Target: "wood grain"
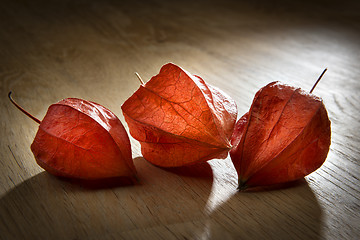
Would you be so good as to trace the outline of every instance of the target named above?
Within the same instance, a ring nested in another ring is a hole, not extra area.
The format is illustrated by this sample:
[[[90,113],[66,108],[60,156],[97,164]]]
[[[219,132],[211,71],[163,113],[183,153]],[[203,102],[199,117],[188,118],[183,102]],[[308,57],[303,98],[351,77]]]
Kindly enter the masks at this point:
[[[360,239],[359,163],[360,95],[360,4],[356,1],[162,1],[158,0],[146,1],[43,1],[7,0],[0,5],[0,76],[1,130],[0,159],[0,239]],[[158,73],[161,66],[168,62],[174,62],[228,93],[237,103],[240,116],[247,111],[257,90],[268,83],[277,80],[309,90],[325,66],[329,70],[313,92],[324,99],[332,125],[332,144],[327,160],[322,167],[302,180],[286,186],[254,192],[240,193],[236,191],[236,173],[229,158],[181,169],[169,170],[155,167],[142,158],[138,142],[131,138],[134,162],[139,174],[140,182],[130,186],[123,182],[87,183],[56,178],[43,171],[36,163],[29,147],[37,130],[37,125],[12,106],[6,96],[11,89],[15,100],[41,120],[49,105],[67,97],[76,97],[94,101],[109,108],[124,122],[120,106],[140,85],[133,72],[138,71],[145,80]]]

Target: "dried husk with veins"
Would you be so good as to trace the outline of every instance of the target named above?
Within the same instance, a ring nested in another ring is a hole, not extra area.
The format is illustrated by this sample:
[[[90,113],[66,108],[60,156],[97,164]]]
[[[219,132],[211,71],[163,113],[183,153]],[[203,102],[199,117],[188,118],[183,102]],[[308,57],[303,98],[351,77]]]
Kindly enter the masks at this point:
[[[236,124],[232,139],[232,143],[235,147],[230,151],[230,155],[238,175],[239,189],[243,190],[249,187],[263,186],[293,181],[301,178],[309,174],[319,168],[324,162],[329,151],[331,134],[330,123],[326,109],[321,98],[318,97],[311,93],[326,70],[325,70],[309,93],[297,88],[277,82],[273,82],[260,89],[255,96],[249,112],[243,115]]]
[[[41,121],[30,114],[15,102],[12,100],[10,91],[9,97],[13,104],[24,113],[35,121],[40,124],[33,142],[31,148],[37,162],[40,166],[53,175],[64,177],[91,180],[118,177],[135,177],[136,171],[132,159],[131,148],[129,139],[125,129],[118,118],[108,109],[94,102],[73,98],[66,98],[50,106],[43,120]]]
[[[154,76],[146,84],[142,84],[138,90],[122,105],[123,114],[133,137],[140,142],[142,153],[145,159],[156,165],[164,167],[177,167],[205,161],[215,158],[226,158],[232,146],[230,140],[236,120],[237,114],[236,104],[230,97],[220,90],[208,84],[201,78],[191,74],[177,65],[170,63],[163,66],[158,75]]]

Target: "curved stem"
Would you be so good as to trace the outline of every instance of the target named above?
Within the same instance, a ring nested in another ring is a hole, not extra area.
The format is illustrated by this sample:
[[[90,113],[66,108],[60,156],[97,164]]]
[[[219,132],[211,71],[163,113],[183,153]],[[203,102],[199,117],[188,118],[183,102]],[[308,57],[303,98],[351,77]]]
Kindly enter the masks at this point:
[[[24,109],[13,100],[11,96],[12,92],[10,91],[8,94],[8,96],[11,102],[21,111],[26,115],[39,124],[41,123],[41,121],[35,117],[33,116]]]
[[[327,68],[325,68],[321,75],[319,77],[317,81],[316,81],[314,85],[310,91],[310,93],[312,93],[316,86],[323,76],[327,70]]]
[[[136,71],[135,74],[139,80],[142,86],[143,85],[145,84],[141,77],[140,76]]]

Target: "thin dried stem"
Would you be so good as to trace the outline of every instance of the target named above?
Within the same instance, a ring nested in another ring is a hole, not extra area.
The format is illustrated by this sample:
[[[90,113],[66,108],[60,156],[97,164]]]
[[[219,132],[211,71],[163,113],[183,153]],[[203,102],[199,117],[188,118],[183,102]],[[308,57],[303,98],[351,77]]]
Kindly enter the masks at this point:
[[[26,115],[39,124],[41,123],[41,121],[29,113],[14,101],[11,96],[12,92],[10,91],[8,94],[8,96],[11,102],[21,111]]]
[[[135,73],[135,74],[141,83],[141,85],[144,85],[145,84],[140,75],[136,72]]]
[[[325,68],[321,75],[319,77],[310,91],[311,94],[315,88],[316,87],[318,83],[321,79],[327,70],[327,68]]]

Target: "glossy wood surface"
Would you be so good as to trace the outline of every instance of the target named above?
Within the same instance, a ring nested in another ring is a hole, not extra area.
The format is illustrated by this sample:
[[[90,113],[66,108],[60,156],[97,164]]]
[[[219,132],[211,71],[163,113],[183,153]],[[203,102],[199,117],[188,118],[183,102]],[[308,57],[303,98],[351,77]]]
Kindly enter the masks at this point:
[[[146,1],[39,1],[11,0],[0,3],[0,94],[1,134],[0,157],[0,239],[268,239],[360,239],[360,166],[360,107],[360,5],[358,1],[162,1],[158,0]],[[150,79],[166,62],[173,62],[193,73],[201,76],[209,83],[222,89],[237,102],[239,117],[247,111],[257,90],[271,81],[280,81],[309,90],[325,67],[329,70],[313,92],[324,99],[332,125],[332,145],[326,161],[322,167],[302,180],[281,187],[243,193],[236,190],[237,176],[229,157],[224,160],[215,159],[203,164],[177,169],[164,169],[153,166],[141,157],[140,145],[131,138],[134,162],[139,175],[139,184],[129,185],[122,181],[92,183],[60,179],[50,175],[37,165],[30,149],[38,125],[10,104],[7,95],[11,89],[15,100],[35,116],[42,120],[49,105],[67,97],[75,97],[94,101],[112,110],[126,126],[120,106],[140,85],[133,72],[139,72],[144,80]]]

